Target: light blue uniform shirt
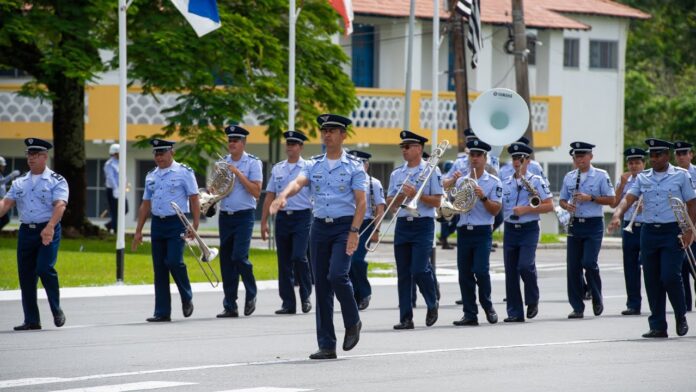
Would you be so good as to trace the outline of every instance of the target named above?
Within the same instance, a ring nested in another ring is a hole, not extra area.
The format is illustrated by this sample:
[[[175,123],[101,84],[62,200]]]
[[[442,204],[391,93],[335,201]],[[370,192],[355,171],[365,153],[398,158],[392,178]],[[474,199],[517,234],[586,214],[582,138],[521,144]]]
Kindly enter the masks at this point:
[[[314,206],[313,215],[317,218],[336,218],[355,215],[356,206],[353,190],[365,191],[366,181],[366,175],[362,162],[343,151],[341,156],[334,168],[330,169],[328,160],[325,154],[313,157],[302,171],[302,175],[309,180]]]
[[[190,212],[189,203],[189,197],[198,194],[198,188],[194,172],[190,167],[181,164],[174,161],[168,168],[162,169],[158,167],[148,173],[145,180],[145,187],[143,200],[151,200],[151,211],[152,215],[160,217],[165,216],[172,216],[176,214],[170,204],[173,200],[185,214]]]
[[[581,180],[578,192],[587,194],[595,197],[608,196],[615,196],[614,189],[608,174],[605,170],[596,168],[591,165],[585,179]],[[576,207],[575,217],[584,218],[603,217],[603,206],[594,202],[583,202],[575,201]],[[577,168],[565,175],[561,189],[560,199],[570,202],[572,196],[576,189],[577,177]]]
[[[530,213],[522,215],[517,219],[510,219],[510,216],[513,215],[513,208],[517,206],[529,206],[529,193],[524,185],[513,176],[509,176],[502,182],[503,192],[503,211],[504,221],[511,223],[525,223],[540,220],[540,214],[536,213]],[[544,180],[539,176],[528,172],[525,177],[527,180],[536,191],[542,201],[543,201],[553,196]]]
[[[467,176],[470,171],[470,166],[468,154],[463,154],[457,158],[452,166],[448,172],[444,175],[444,179],[448,179],[452,178],[455,172],[460,172],[463,176]],[[491,168],[495,171],[496,174],[499,173],[500,167],[499,158],[491,155],[489,152],[487,155],[487,164],[486,169]]]
[[[643,219],[645,223],[669,223],[676,222],[675,216],[669,204],[668,197],[672,196],[681,199],[684,203],[696,198],[696,192],[692,186],[690,176],[686,170],[670,164],[666,172],[655,174],[652,169],[644,170],[638,177],[628,192],[636,197],[643,195]]]
[[[269,180],[267,184],[266,191],[278,195],[285,189],[287,185],[297,177],[309,162],[300,157],[298,161],[293,165],[288,163],[287,160],[282,161],[273,166]],[[310,199],[310,191],[309,187],[304,187],[297,194],[287,199],[287,205],[281,210],[285,211],[292,210],[292,211],[303,210],[312,208],[312,203]]]
[[[49,221],[53,213],[53,202],[61,200],[67,203],[69,196],[69,189],[66,180],[60,175],[47,167],[34,185],[31,172],[29,172],[13,181],[11,188],[5,197],[15,201],[19,214],[19,218],[21,223],[29,224],[44,223]]]
[[[221,211],[225,211],[234,212],[242,210],[255,209],[257,204],[257,199],[251,195],[241,183],[235,180],[235,184],[231,193],[220,202],[220,207]],[[245,176],[251,181],[263,181],[262,166],[261,160],[254,156],[244,152],[238,161],[233,161],[229,154],[225,157],[225,161],[234,166]]]
[[[692,185],[693,188],[696,189],[696,166],[692,164],[690,164],[688,171],[691,177]]]
[[[630,176],[625,185],[622,192],[621,199],[625,199],[625,196],[632,187],[636,180],[637,176]],[[638,205],[637,201],[632,204],[632,206],[624,213],[623,220],[626,221],[630,221],[633,216],[635,210]],[[640,223],[644,222],[642,215],[642,213],[638,213],[635,218],[635,222]],[[620,180],[616,185],[617,188],[620,183]]]
[[[103,169],[105,176],[105,187],[113,189],[114,195],[113,195],[116,199],[118,196],[119,172],[119,160],[114,158],[115,157],[110,157],[105,163]]]
[[[527,172],[541,177],[548,186],[549,184],[548,180],[544,173],[541,165],[535,160],[531,160],[527,167]],[[512,162],[510,162],[502,166],[498,174],[500,179],[504,180],[516,173],[515,172]]]
[[[457,224],[458,227],[465,226],[493,225],[495,216],[490,214],[485,208],[484,203],[479,200],[477,200],[473,207],[469,212],[460,214],[459,220]],[[502,183],[497,177],[484,171],[483,175],[477,180],[479,187],[481,187],[485,196],[491,201],[500,203],[502,196]],[[456,183],[457,186],[463,182],[465,177],[460,177]]]
[[[395,169],[391,174],[389,183],[388,194],[389,197],[395,197],[404,182],[406,182],[418,190],[422,184],[418,181],[421,173],[427,166],[426,160],[421,160],[420,164],[414,168],[409,168],[406,163]],[[430,176],[429,183],[425,186],[422,195],[442,195],[443,191],[441,183],[441,173],[436,166],[434,173]],[[431,207],[420,201],[416,204],[419,217],[435,217],[435,208]],[[412,216],[402,208],[399,212],[398,217],[408,217]]]
[[[364,219],[374,219],[375,217],[372,211],[373,204],[375,207],[381,204],[386,204],[386,202],[383,187],[380,181],[373,177],[367,176],[367,181],[369,182],[371,178],[371,185],[366,189],[366,193],[367,205],[365,214]]]

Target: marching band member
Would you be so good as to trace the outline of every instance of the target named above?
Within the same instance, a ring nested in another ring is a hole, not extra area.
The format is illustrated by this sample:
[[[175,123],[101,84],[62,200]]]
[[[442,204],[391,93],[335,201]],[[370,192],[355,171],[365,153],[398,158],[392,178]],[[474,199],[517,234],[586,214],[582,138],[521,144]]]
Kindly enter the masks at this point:
[[[155,308],[153,317],[148,318],[147,322],[171,322],[171,302],[169,276],[171,274],[178,288],[181,298],[184,318],[191,316],[193,309],[191,286],[183,258],[185,240],[181,237],[187,231],[170,203],[175,202],[184,213],[191,212],[193,219],[193,227],[196,231],[199,224],[200,208],[197,182],[193,170],[187,166],[174,161],[174,142],[154,138],[150,143],[153,147],[154,160],[157,167],[148,173],[145,180],[145,188],[142,202],[139,208],[136,229],[131,249],[135,251],[143,238],[142,229],[149,215],[152,214],[151,233],[155,296]]]
[[[597,261],[603,237],[603,216],[602,205],[611,205],[614,201],[615,192],[609,176],[605,170],[598,169],[591,165],[593,144],[582,142],[571,142],[573,161],[577,169],[566,174],[561,189],[559,205],[571,213],[569,228],[567,248],[567,275],[568,297],[573,310],[567,317],[570,319],[584,318],[583,287],[583,267],[587,278],[587,283],[592,293],[593,311],[595,316],[601,315],[604,310],[599,267]]]
[[[229,169],[235,176],[235,184],[230,194],[220,201],[219,225],[220,245],[220,265],[224,292],[223,311],[216,316],[219,318],[238,317],[237,303],[239,280],[240,274],[245,288],[245,300],[244,315],[249,316],[255,311],[257,290],[256,282],[253,272],[253,266],[249,259],[249,250],[254,224],[254,215],[257,201],[260,195],[263,177],[262,170],[262,163],[256,156],[249,154],[245,151],[246,141],[249,131],[239,126],[231,125],[224,128],[228,138],[228,149],[229,153],[225,158]]]
[[[627,209],[623,217],[623,228],[627,228],[631,224],[630,231],[622,230],[622,241],[623,265],[627,296],[626,310],[622,311],[622,315],[641,315],[641,268],[639,256],[640,248],[641,227],[644,220],[639,206],[635,203],[631,208]],[[623,174],[617,183],[615,200],[611,207],[616,208],[635,182],[638,175],[644,170],[646,150],[638,148],[629,148],[624,151],[624,155],[629,171]]]
[[[533,150],[529,145],[513,143],[507,150],[511,157],[515,173],[503,180],[503,213],[505,225],[503,250],[504,254],[507,317],[503,322],[524,322],[523,303],[520,287],[520,278],[524,284],[524,302],[527,306],[526,318],[531,319],[538,314],[539,292],[535,259],[535,255],[540,233],[539,222],[541,213],[546,213],[553,210],[552,194],[543,178],[528,171],[529,166],[532,161],[528,159]]]
[[[665,310],[667,295],[674,311],[677,336],[684,336],[688,331],[684,293],[681,272],[684,256],[681,242],[678,237],[682,233],[671,206],[670,197],[675,197],[686,203],[689,218],[693,222],[696,217],[696,193],[693,188],[687,170],[670,165],[670,150],[674,145],[669,142],[652,138],[646,140],[652,168],[638,175],[624,199],[615,210],[609,229],[619,228],[621,216],[643,195],[643,209],[642,214],[644,222],[641,228],[640,262],[643,268],[645,286],[651,313],[648,319],[650,330],[641,336],[645,338],[664,338],[668,337]],[[690,245],[695,235],[689,230],[684,235],[683,242]]]
[[[61,236],[61,228],[60,221],[68,203],[69,191],[66,179],[46,166],[49,158],[48,152],[52,147],[52,143],[36,138],[25,139],[27,161],[30,171],[13,182],[10,190],[0,202],[0,218],[16,205],[19,213],[20,224],[17,252],[17,263],[24,318],[23,324],[14,327],[14,331],[35,330],[41,329],[40,316],[37,301],[37,280],[40,279],[45,290],[56,328],[65,325],[66,317],[60,306],[59,279],[55,267]]]
[[[12,180],[20,175],[20,173],[18,170],[14,170],[6,176],[3,175],[6,166],[6,162],[5,158],[0,156],[0,201],[6,195],[7,191],[6,184],[10,183]],[[5,214],[4,216],[0,217],[0,231],[10,222],[9,214]]]
[[[322,140],[326,148],[326,153],[314,157],[298,176],[281,192],[271,204],[270,213],[273,214],[286,207],[289,198],[299,192],[304,187],[309,187],[314,198],[313,219],[310,236],[311,262],[315,280],[316,300],[316,325],[319,350],[310,355],[310,359],[336,359],[336,337],[333,322],[334,293],[341,306],[341,311],[346,332],[344,337],[343,350],[348,351],[357,345],[362,325],[349,276],[350,258],[358,246],[360,227],[365,214],[366,204],[365,188],[366,184],[366,176],[361,162],[343,150],[342,145],[347,136],[346,129],[351,123],[350,119],[338,115],[326,114],[318,117]]]
[[[491,300],[491,283],[489,269],[489,264],[492,241],[492,228],[495,217],[501,209],[502,184],[497,177],[485,171],[486,156],[492,147],[483,141],[476,139],[467,142],[471,169],[468,176],[477,182],[475,193],[478,199],[473,207],[469,212],[460,214],[457,232],[457,262],[459,274],[459,283],[462,299],[464,316],[452,324],[459,326],[478,326],[478,308],[476,304],[476,285],[479,289],[479,300],[484,311],[488,322],[492,324],[497,323],[498,317]],[[459,186],[467,177],[458,177],[455,186]]]
[[[530,159],[528,164],[527,171],[532,174],[537,175],[541,177],[545,180],[546,184],[549,185],[548,180],[544,174],[543,168],[539,162],[535,160]],[[500,168],[499,174],[499,178],[502,180],[506,179],[510,176],[515,174],[515,169],[512,162],[509,162]],[[530,142],[528,138],[521,136],[516,142],[511,144],[522,144],[531,147],[529,146]]]
[[[684,141],[677,141],[674,144],[676,166],[680,167],[688,171],[691,177],[692,185],[696,190],[696,166],[691,163],[692,159],[693,159],[692,144]],[[682,268],[682,278],[684,287],[686,307],[687,311],[692,311],[692,298],[690,280],[690,268],[688,265],[688,260],[685,259],[685,262]],[[696,243],[692,245],[692,250],[696,253]],[[696,290],[696,281],[694,287]]]
[[[395,330],[413,329],[412,285],[416,284],[420,289],[427,306],[425,323],[429,328],[438,320],[438,307],[436,285],[430,261],[434,232],[435,208],[439,206],[442,194],[441,175],[437,167],[429,168],[427,162],[422,159],[423,147],[428,139],[404,129],[400,134],[401,140],[400,147],[405,163],[391,173],[389,184],[387,201],[390,205],[395,198],[394,205],[401,205],[414,197],[421,186],[425,186],[423,193],[417,203],[418,217],[413,217],[402,208],[397,217],[394,241],[394,250],[397,269],[397,281],[400,316],[399,323],[393,326]],[[436,171],[429,177],[427,185],[420,184],[422,172],[432,169]]]
[[[459,152],[456,159],[447,172],[443,176],[443,181],[442,185],[444,189],[448,189],[453,186],[459,177],[467,175],[470,170],[469,157],[468,151]],[[468,142],[477,138],[473,131],[468,127],[464,132],[466,141]]]
[[[358,304],[358,310],[365,310],[369,305],[372,291],[368,278],[368,264],[365,259],[367,251],[366,246],[369,246],[373,241],[377,241],[379,236],[379,228],[377,228],[371,238],[368,238],[369,233],[363,233],[372,223],[375,219],[379,219],[384,213],[385,205],[384,191],[381,182],[377,179],[368,175],[366,195],[367,199],[366,212],[360,231],[362,234],[357,248],[351,259],[351,269],[349,274],[354,290],[355,297]],[[362,161],[365,172],[368,174],[370,154],[362,151],[352,150],[347,152]]]
[[[289,199],[285,208],[277,212],[275,223],[275,239],[278,258],[278,280],[279,294],[282,301],[281,308],[274,313],[279,314],[296,314],[296,298],[294,292],[295,281],[299,282],[299,290],[302,313],[308,313],[312,308],[310,297],[312,290],[312,285],[307,254],[311,221],[311,213],[312,205],[309,188],[304,187],[298,194]],[[279,193],[292,181],[297,177],[309,163],[301,157],[303,145],[307,138],[303,133],[295,131],[288,131],[283,133],[286,143],[286,149],[287,159],[274,165],[267,185],[261,221],[261,234],[264,241],[269,237],[268,221],[270,206],[275,197]]]

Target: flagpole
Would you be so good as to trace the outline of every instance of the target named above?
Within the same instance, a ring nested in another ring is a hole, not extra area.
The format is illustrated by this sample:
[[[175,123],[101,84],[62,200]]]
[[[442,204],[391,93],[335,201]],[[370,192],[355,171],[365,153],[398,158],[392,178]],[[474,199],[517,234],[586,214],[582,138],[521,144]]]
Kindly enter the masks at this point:
[[[117,219],[118,224],[116,230],[116,278],[118,283],[123,283],[124,277],[125,220],[126,198],[126,180],[127,142],[127,92],[126,88],[127,84],[127,10],[132,1],[119,0],[118,12],[119,40],[119,143],[120,147],[119,152],[119,177]]]
[[[439,89],[438,76],[439,78],[439,33],[440,29],[439,0],[432,0],[434,5],[432,26],[432,86],[432,116],[431,147],[433,152],[438,144],[438,135],[439,125],[438,121]],[[437,235],[434,229],[431,253],[431,262],[434,274],[436,267],[436,253]],[[439,284],[436,283],[437,294],[439,292]]]
[[[296,21],[297,19],[296,0],[289,0],[289,75],[288,98],[288,131],[295,131],[295,65],[296,43]]]
[[[409,130],[411,126],[410,123],[411,95],[412,87],[412,68],[413,46],[413,39],[415,23],[415,0],[410,0],[410,9],[408,29],[407,62],[406,78],[405,97],[404,120],[404,129]]]

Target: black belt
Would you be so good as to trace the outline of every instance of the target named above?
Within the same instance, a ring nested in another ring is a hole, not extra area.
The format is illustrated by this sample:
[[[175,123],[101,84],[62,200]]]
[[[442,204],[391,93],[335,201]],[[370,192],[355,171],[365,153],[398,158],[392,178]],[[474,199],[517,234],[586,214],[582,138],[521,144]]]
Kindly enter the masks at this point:
[[[39,227],[43,227],[43,226],[47,225],[48,221],[40,223],[23,223],[20,225],[20,229],[22,227],[30,229],[35,229]]]
[[[667,223],[643,223],[643,225],[649,228],[653,228],[657,229],[664,228],[671,228],[678,227],[678,223],[676,222],[669,222]]]
[[[464,230],[468,230],[471,231],[475,230],[492,229],[493,225],[491,224],[487,224],[489,225],[464,225],[457,227]]]
[[[319,222],[329,224],[349,223],[352,222],[353,218],[352,216],[344,216],[342,217],[333,218],[329,217],[315,217],[314,219]]]
[[[603,222],[603,218],[601,217],[589,217],[585,218],[579,217],[574,217],[573,219],[573,223],[592,223]]]
[[[228,211],[224,211],[220,210],[221,214],[230,215],[240,214],[243,213],[247,213],[250,211],[254,211],[254,209],[244,209],[246,210]]]
[[[534,228],[538,228],[538,221],[537,220],[523,223],[517,223],[505,222],[505,228],[508,229],[508,228],[513,229],[523,229]]]
[[[305,209],[301,210],[282,210],[278,211],[278,214],[284,214],[289,216],[290,215],[296,214],[309,212],[312,209]]]
[[[633,225],[633,227],[640,227],[645,223],[639,222],[634,222]],[[624,221],[624,227],[628,226],[629,222],[630,221]]]
[[[418,217],[409,216],[405,217],[399,217],[398,216],[397,221],[406,221],[410,222],[420,220],[430,219],[431,220],[434,218],[432,217]]]
[[[178,219],[178,216],[176,215],[163,216],[155,215],[153,213],[153,216],[158,218],[162,220],[171,219],[175,218],[176,216]]]

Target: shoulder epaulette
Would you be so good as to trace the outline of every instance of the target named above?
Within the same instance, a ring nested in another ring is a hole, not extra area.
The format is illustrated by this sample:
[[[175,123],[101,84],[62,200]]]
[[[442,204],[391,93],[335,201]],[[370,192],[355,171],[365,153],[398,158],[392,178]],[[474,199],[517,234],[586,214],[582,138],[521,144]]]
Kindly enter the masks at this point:
[[[150,174],[154,172],[157,168],[158,167],[155,167],[153,168],[146,173],[146,174]]]
[[[256,160],[260,160],[261,159],[256,156],[252,154],[247,153],[248,157],[249,157]]]
[[[59,174],[55,172],[52,172],[51,175],[51,177],[55,178],[56,180],[60,181],[64,180],[64,177]]]
[[[193,171],[193,169],[189,166],[185,164],[181,163],[183,164],[180,164],[182,167],[190,171]]]
[[[312,156],[310,159],[314,160],[318,160],[323,158],[326,154],[317,154],[319,155]]]

